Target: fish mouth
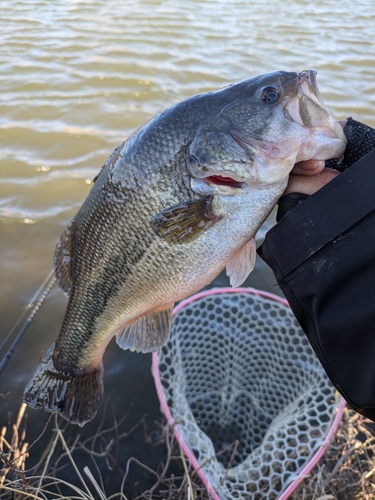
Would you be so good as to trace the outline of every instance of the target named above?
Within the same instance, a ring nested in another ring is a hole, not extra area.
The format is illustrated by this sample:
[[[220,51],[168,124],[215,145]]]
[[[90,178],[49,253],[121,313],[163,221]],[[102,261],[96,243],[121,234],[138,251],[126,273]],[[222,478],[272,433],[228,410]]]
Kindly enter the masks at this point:
[[[296,95],[289,100],[284,108],[284,112],[292,121],[301,126],[308,135],[304,137],[295,160],[296,162],[309,159],[324,160],[328,158],[338,158],[343,153],[346,143],[346,138],[341,126],[333,117],[326,106],[323,100],[317,85],[316,78],[317,72],[313,69],[305,70],[298,74],[298,91]]]
[[[300,89],[302,94],[308,95],[316,104],[320,106],[329,114],[329,112],[324,102],[317,84],[317,72],[316,69],[304,70],[298,74],[298,81]]]
[[[242,182],[237,181],[237,180],[230,177],[226,177],[219,175],[210,175],[212,176],[205,177],[204,180],[209,183],[214,185],[223,186],[227,186],[233,188],[242,188],[244,183]]]
[[[309,70],[304,70],[298,74],[299,84],[301,85],[306,82],[310,82],[309,83],[313,88],[315,93],[319,93],[318,86],[317,88],[316,82],[316,78],[317,72],[314,68]]]
[[[305,70],[298,74],[298,91],[296,96],[289,101],[285,108],[291,119],[300,125],[311,129],[320,126],[324,126],[331,116],[322,98],[316,82],[317,71],[313,69],[309,70]]]
[[[323,132],[325,136],[338,139],[346,143],[346,139],[341,127],[333,118],[325,104],[317,85],[316,70],[311,69],[302,71],[298,75],[298,91],[296,96],[289,100],[284,109],[291,119],[298,124],[307,129],[311,130],[319,128]]]

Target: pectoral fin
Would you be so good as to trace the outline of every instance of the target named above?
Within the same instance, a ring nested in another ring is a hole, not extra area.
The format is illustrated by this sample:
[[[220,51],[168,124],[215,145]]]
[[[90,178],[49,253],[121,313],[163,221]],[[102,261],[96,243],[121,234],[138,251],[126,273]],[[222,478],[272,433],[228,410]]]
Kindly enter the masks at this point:
[[[241,285],[246,279],[253,269],[255,265],[256,255],[256,242],[254,237],[251,240],[247,242],[238,250],[227,264],[226,267],[226,274],[230,279],[230,283],[232,287],[237,287]]]
[[[171,244],[176,244],[189,243],[193,241],[204,232],[215,224],[215,223],[223,217],[214,214],[212,206],[213,196],[206,196],[196,200],[187,202],[183,202],[163,210],[154,216],[151,223],[153,229],[158,236]]]
[[[162,310],[154,311],[146,315],[141,317],[133,323],[127,326],[120,332],[116,336],[116,343],[123,349],[128,349],[139,352],[150,352],[157,351],[169,338],[172,320],[172,313],[173,303],[170,306]]]
[[[67,294],[69,294],[72,284],[72,261],[74,238],[74,234],[75,218],[73,218],[61,236],[56,246],[54,257],[54,268],[57,281],[60,287]]]

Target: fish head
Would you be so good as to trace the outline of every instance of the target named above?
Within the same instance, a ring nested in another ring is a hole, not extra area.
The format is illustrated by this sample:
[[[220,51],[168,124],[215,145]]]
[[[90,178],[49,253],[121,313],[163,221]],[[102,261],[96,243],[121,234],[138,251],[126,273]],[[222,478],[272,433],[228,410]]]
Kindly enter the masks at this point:
[[[296,162],[309,159],[323,160],[340,157],[344,152],[346,141],[342,128],[333,118],[323,101],[317,86],[315,70],[305,70],[300,73],[279,71],[249,79],[225,88],[210,96],[211,100],[217,99],[219,103],[198,126],[188,150],[187,168],[196,184],[202,186],[202,181],[216,185],[219,190],[231,192],[245,183],[261,189],[276,183],[286,183],[289,174]]]

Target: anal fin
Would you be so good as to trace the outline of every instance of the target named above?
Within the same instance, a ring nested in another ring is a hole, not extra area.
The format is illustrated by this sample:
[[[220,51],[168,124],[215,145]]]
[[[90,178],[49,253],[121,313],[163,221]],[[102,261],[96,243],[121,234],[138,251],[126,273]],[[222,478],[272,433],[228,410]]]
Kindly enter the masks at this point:
[[[255,265],[256,255],[256,242],[254,237],[251,240],[247,242],[232,256],[231,260],[227,263],[226,268],[226,274],[230,279],[230,283],[232,287],[237,287],[241,285],[246,279],[253,269]]]
[[[172,313],[173,303],[170,306],[161,310],[153,311],[139,318],[131,324],[126,326],[123,330],[116,335],[116,343],[123,349],[129,349],[138,352],[153,352],[158,350],[169,338],[172,321]]]
[[[67,420],[81,426],[94,417],[102,400],[103,394],[103,364],[95,369],[79,375],[68,375],[56,369],[53,364],[52,357],[54,349],[54,343],[48,350],[37,368],[31,380],[25,388],[23,399],[30,406],[38,409],[43,407],[49,411],[55,411]]]

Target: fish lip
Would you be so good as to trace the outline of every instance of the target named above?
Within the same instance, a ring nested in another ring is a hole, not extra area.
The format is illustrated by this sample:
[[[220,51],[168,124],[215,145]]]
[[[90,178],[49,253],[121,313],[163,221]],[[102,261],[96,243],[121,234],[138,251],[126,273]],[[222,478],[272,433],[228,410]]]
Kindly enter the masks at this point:
[[[308,70],[304,70],[298,74],[299,79],[299,83],[301,84],[307,81],[313,86],[317,89],[316,80],[317,71],[315,69],[312,69]]]
[[[187,164],[187,170],[192,179],[203,181],[210,186],[225,186],[231,188],[239,189],[243,187],[244,183],[244,179],[239,178],[231,171],[226,169],[225,166],[221,168],[212,165],[208,168],[200,164],[197,158],[192,154],[190,154]]]
[[[304,94],[321,106],[325,111],[329,112],[319,90],[317,83],[317,71],[314,69],[310,69],[308,70],[304,70],[299,73],[299,95]]]
[[[204,178],[205,181],[210,184],[221,186],[226,186],[232,188],[238,189],[242,189],[243,188],[245,183],[241,181],[239,181],[232,177],[228,177],[220,175],[212,175]]]
[[[302,87],[305,83],[305,86],[310,87],[310,93],[317,96],[319,103],[325,107],[324,102],[320,93],[317,83],[317,71],[314,69],[310,69],[308,70],[304,70],[298,74],[298,78],[299,86],[302,90]]]
[[[323,113],[327,113],[327,119],[329,119],[330,113],[325,104],[317,85],[317,71],[314,69],[302,70],[298,75],[298,90],[295,96],[288,101],[284,107],[284,114],[293,121],[304,128],[310,129],[312,127],[305,123],[301,115],[301,102],[303,97],[307,98],[320,108],[322,109]],[[323,125],[322,121],[321,125]]]
[[[216,186],[221,187],[225,190],[220,193],[226,195],[233,195],[242,191],[247,191],[248,189],[265,190],[272,188],[274,185],[278,185],[280,181],[271,181],[271,182],[262,179],[257,176],[255,178],[240,182],[234,181],[228,182],[212,181],[211,178],[216,177],[218,178],[222,176],[212,176],[210,177],[206,177],[200,180],[205,182],[208,186],[212,187]]]

